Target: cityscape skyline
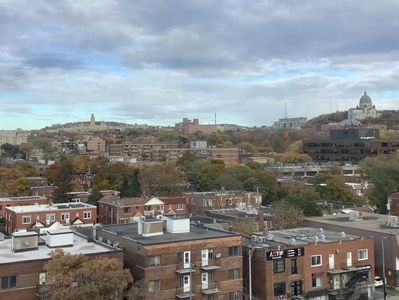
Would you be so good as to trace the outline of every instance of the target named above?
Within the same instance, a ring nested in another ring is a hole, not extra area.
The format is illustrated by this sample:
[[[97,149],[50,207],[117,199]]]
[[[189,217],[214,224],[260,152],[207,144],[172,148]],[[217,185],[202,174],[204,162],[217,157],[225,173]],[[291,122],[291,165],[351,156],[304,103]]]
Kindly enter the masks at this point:
[[[365,89],[378,109],[399,109],[399,93],[396,84],[399,74],[398,41],[391,38],[392,33],[399,30],[396,14],[399,3],[388,0],[381,2],[365,1],[360,5],[355,1],[283,3],[279,1],[220,1],[217,6],[213,1],[97,1],[93,3],[89,1],[41,1],[33,3],[25,0],[11,1],[7,0],[0,3],[0,92],[0,129],[37,129],[54,124],[86,121],[92,112],[98,120],[155,125],[173,125],[184,117],[198,118],[205,124],[214,122],[214,112],[218,114],[218,122],[251,126],[270,125],[285,115],[285,102],[289,117],[313,117],[338,110],[342,111],[356,106]]]

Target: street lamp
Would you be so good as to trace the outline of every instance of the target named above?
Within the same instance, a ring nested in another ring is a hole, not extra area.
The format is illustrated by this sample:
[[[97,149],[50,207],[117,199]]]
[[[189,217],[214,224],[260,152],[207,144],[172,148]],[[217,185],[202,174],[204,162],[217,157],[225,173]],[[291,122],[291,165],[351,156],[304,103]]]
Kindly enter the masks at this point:
[[[252,265],[251,260],[252,262],[252,257],[256,249],[260,249],[263,248],[255,245],[249,245],[248,250],[249,259],[248,260],[248,266],[249,282],[248,286],[249,290],[249,300],[252,300]]]
[[[384,236],[382,237],[381,237],[382,255],[382,260],[383,276],[382,275],[383,282],[383,286],[384,300],[388,299],[387,298],[386,289],[386,283],[385,266],[385,257],[384,240],[389,238],[386,237]]]

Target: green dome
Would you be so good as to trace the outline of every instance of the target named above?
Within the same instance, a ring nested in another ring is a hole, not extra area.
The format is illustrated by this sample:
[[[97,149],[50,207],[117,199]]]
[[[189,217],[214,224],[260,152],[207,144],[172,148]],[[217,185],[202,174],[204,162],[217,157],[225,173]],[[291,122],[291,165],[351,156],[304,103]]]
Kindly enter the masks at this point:
[[[360,99],[359,105],[361,108],[366,107],[371,107],[372,105],[372,101],[370,97],[368,96],[366,91],[365,91],[363,96]]]

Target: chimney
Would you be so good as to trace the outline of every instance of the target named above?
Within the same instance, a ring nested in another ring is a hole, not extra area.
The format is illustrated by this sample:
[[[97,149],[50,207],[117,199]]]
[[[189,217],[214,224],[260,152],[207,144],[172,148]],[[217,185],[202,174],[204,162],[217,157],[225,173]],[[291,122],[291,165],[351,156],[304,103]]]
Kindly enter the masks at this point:
[[[38,249],[38,233],[33,231],[28,231],[26,232],[16,232],[12,233],[12,251],[15,252],[20,252],[25,251],[34,250]]]

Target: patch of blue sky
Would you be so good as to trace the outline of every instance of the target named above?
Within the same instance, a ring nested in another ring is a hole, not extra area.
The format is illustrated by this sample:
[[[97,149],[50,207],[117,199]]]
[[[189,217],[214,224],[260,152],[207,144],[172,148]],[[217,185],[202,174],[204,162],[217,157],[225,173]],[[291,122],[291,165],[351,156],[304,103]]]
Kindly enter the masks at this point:
[[[395,99],[399,98],[399,90],[383,90],[385,91],[380,91],[376,94],[378,94],[378,98],[382,98]],[[375,98],[377,98],[376,96]]]

